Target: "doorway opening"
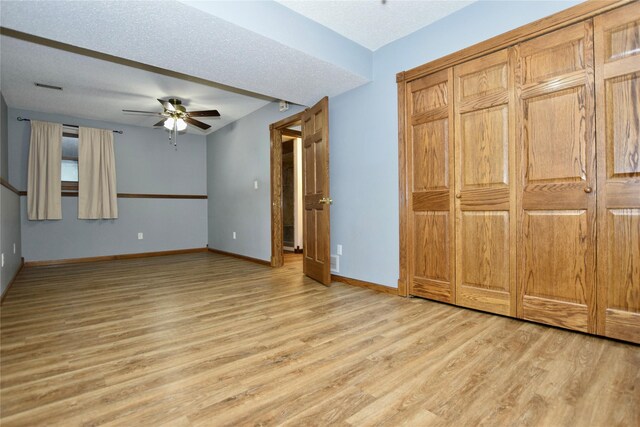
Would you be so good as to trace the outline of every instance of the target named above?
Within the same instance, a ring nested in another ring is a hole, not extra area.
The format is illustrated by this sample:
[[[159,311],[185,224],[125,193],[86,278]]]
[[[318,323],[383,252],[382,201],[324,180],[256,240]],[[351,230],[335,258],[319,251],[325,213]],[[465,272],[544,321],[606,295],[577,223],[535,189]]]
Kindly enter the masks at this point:
[[[271,165],[271,238],[272,244],[271,267],[280,267],[284,265],[283,185],[283,141],[286,137],[301,138],[302,200],[303,209],[302,229],[303,254],[302,258],[303,274],[327,286],[331,285],[330,224],[330,206],[333,202],[329,194],[329,112],[328,97],[324,97],[314,105],[297,114],[270,125]]]
[[[283,249],[285,253],[303,254],[303,225],[302,221],[303,215],[302,178],[302,143],[300,125],[288,128],[282,137],[282,199],[283,245]],[[300,132],[300,136],[295,135]]]
[[[304,249],[303,234],[302,163],[302,134],[301,130],[302,120],[302,112],[270,125],[271,141],[271,234],[272,246],[271,267],[278,267],[283,266],[285,262],[301,261]]]

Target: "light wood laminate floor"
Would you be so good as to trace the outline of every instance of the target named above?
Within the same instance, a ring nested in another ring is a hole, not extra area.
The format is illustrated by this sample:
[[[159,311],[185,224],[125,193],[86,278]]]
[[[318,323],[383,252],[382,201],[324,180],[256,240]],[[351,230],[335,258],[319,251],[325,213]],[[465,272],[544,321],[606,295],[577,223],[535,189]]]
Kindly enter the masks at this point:
[[[279,270],[216,254],[200,253],[152,258],[24,269],[1,307],[0,396],[1,426],[87,425],[170,426],[312,425],[465,426],[485,425],[596,426],[638,426],[640,422],[640,347],[633,345],[491,315],[419,299],[406,299],[337,283],[327,288],[301,276],[300,262],[290,262]]]

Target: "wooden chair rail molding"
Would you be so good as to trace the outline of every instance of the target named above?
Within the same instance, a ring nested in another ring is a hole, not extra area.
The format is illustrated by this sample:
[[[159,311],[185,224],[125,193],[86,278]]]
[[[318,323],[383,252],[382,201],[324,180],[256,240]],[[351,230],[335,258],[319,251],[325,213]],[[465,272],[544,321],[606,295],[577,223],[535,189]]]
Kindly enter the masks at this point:
[[[117,196],[119,198],[140,198],[163,199],[208,199],[208,195],[170,194],[159,194],[137,193],[118,193]],[[77,197],[79,193],[71,191],[64,191],[61,193],[62,197]],[[14,193],[15,192],[21,196],[26,196],[28,192],[24,191],[18,191],[14,189]]]
[[[206,195],[192,195],[186,194],[182,195],[178,194],[147,194],[125,193],[118,193],[117,198],[149,198],[172,199],[206,199],[209,197]]]
[[[21,195],[21,192],[11,185],[9,182],[2,178],[0,178],[0,185],[1,185],[18,195]]]
[[[397,73],[397,82],[415,79],[435,72],[502,49],[583,20],[638,0],[589,0],[585,2],[550,16],[538,20],[448,55],[403,72]]]

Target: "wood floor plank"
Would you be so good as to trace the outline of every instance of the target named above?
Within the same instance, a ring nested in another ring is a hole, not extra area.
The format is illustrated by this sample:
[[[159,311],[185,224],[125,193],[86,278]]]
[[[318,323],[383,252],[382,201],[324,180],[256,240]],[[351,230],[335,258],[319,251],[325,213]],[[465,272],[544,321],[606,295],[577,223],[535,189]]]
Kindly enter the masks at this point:
[[[230,425],[433,426],[462,425],[640,425],[640,346],[551,328],[419,299],[405,299],[335,282],[329,289],[301,275],[300,257],[287,256],[285,268],[275,269],[214,253],[196,253],[159,257],[23,269],[0,309],[0,423],[4,426],[58,425],[150,425],[167,426]]]

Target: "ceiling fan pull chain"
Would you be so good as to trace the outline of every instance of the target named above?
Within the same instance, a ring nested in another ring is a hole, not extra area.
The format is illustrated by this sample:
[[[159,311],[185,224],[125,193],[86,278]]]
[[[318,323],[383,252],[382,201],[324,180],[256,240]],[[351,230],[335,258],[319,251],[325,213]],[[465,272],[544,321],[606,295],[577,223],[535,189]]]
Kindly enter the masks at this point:
[[[178,134],[177,125],[177,121],[178,120],[174,121],[174,150],[177,151],[177,142]]]

